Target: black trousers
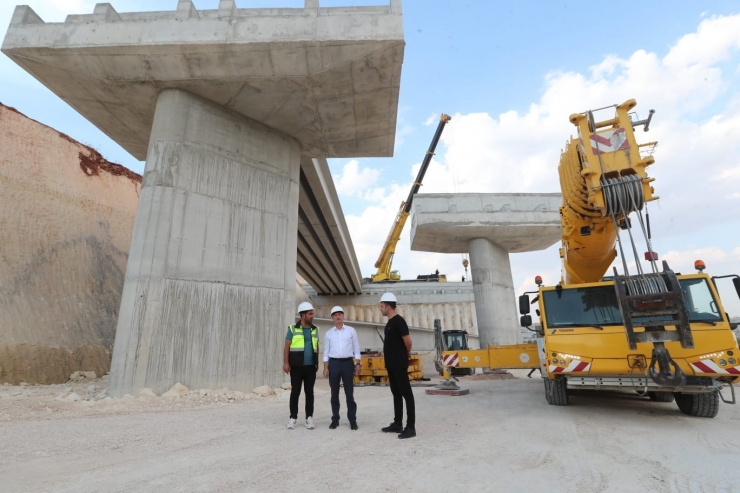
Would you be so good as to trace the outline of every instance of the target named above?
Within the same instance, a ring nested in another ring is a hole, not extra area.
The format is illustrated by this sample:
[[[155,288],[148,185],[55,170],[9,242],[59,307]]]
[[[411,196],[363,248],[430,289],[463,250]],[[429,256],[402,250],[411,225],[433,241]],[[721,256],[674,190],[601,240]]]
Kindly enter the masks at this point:
[[[290,418],[297,419],[298,409],[298,404],[302,386],[304,387],[305,397],[305,410],[306,418],[312,417],[314,409],[314,395],[313,390],[316,378],[316,366],[311,365],[303,366],[291,367],[290,373],[291,383],[291,390],[289,407],[290,411]]]
[[[408,375],[408,367],[398,367],[396,368],[387,368],[390,387],[394,401],[394,423],[398,424],[402,426],[403,422],[403,403],[406,402],[407,420],[407,427],[415,430],[415,403],[413,394]]]
[[[339,412],[340,408],[339,392],[340,388],[340,380],[343,385],[347,404],[347,417],[350,423],[355,423],[357,407],[353,397],[353,386],[354,364],[352,357],[343,361],[334,359],[330,359],[328,363],[329,377],[329,382],[331,390],[331,394],[332,422],[339,422],[340,418]]]

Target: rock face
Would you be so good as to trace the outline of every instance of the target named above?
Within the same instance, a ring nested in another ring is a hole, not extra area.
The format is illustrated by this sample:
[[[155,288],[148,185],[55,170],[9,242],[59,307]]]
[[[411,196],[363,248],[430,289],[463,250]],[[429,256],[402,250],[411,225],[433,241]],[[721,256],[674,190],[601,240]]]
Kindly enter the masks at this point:
[[[92,371],[76,371],[70,375],[70,381],[77,382],[88,380],[93,380],[97,378],[96,372]]]
[[[63,383],[76,371],[93,371],[101,376],[109,370],[123,283],[141,180],[140,176],[119,165],[107,162],[93,149],[0,104],[0,280],[0,382]]]

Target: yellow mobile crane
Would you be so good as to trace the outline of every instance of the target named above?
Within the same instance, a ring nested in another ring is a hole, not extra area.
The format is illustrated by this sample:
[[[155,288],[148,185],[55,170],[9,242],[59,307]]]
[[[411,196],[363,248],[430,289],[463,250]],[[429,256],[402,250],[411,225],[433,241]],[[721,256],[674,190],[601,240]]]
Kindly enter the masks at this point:
[[[561,209],[562,245],[560,252],[563,269],[561,283],[544,287],[538,275],[536,297],[541,326],[537,333],[537,344],[491,347],[479,351],[443,352],[443,364],[460,367],[541,368],[546,399],[550,405],[568,405],[570,389],[632,389],[659,402],[675,401],[681,411],[690,416],[713,417],[718,413],[719,401],[735,404],[734,382],[740,380],[740,349],[732,331],[735,327],[724,310],[715,284],[717,279],[732,278],[736,292],[740,297],[740,275],[712,276],[703,273],[704,262],[696,261],[697,274],[675,274],[664,260],[659,271],[657,253],[653,251],[646,202],[656,199],[645,168],[655,162],[653,155],[641,155],[641,149],[654,148],[657,143],[637,145],[633,129],[642,125],[647,132],[653,113],[646,120],[633,120],[630,115],[637,102],[630,100],[615,106],[615,117],[601,121],[594,120],[594,111],[571,115],[570,120],[578,129],[578,137],[568,142],[558,168],[563,198]],[[518,298],[522,327],[531,327],[529,292]],[[644,237],[650,269],[643,269],[634,241],[640,232]],[[617,247],[620,252],[623,274],[614,268],[613,276],[603,277],[616,257]],[[637,217],[640,226],[634,234],[630,214]],[[727,385],[731,391],[727,400],[721,391]],[[635,267],[628,266],[628,257],[634,256]],[[629,240],[622,241],[619,231],[624,231]]]
[[[398,241],[410,212],[414,195],[418,192],[427,169],[430,163],[443,130],[446,124],[450,121],[451,117],[445,114],[442,114],[437,128],[429,148],[423,160],[419,171],[406,201],[402,202],[389,234],[386,240],[379,256],[375,264],[377,271],[371,278],[372,282],[396,281],[400,281],[400,274],[396,271],[392,271],[392,263]],[[425,278],[435,277],[433,280],[443,280],[443,276],[435,275],[437,276],[419,276],[426,277],[422,280],[431,280]]]

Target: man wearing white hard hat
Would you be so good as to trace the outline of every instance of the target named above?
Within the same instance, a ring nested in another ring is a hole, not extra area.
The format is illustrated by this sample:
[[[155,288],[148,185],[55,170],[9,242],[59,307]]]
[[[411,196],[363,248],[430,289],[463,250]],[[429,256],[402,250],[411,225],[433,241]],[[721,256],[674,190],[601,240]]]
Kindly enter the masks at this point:
[[[290,374],[291,382],[291,391],[289,404],[290,416],[287,426],[288,429],[294,429],[296,424],[298,412],[298,404],[302,386],[304,387],[305,399],[305,412],[306,418],[305,425],[306,429],[314,429],[313,413],[314,407],[314,397],[313,390],[319,363],[318,354],[319,339],[318,334],[318,327],[312,324],[315,312],[310,302],[301,302],[298,307],[299,322],[288,327],[284,349],[284,372]]]
[[[331,394],[332,420],[329,428],[334,429],[338,428],[340,417],[339,413],[340,409],[339,393],[340,381],[343,385],[347,404],[347,416],[352,430],[357,430],[356,414],[357,408],[353,395],[353,377],[361,368],[360,362],[354,364],[354,360],[361,361],[360,345],[354,328],[344,324],[344,312],[340,306],[334,306],[330,313],[335,325],[325,335],[323,359],[324,365],[324,377],[329,379]]]
[[[416,437],[415,422],[415,401],[408,374],[409,361],[412,345],[408,326],[403,317],[396,312],[397,297],[392,293],[384,293],[380,299],[380,308],[382,315],[388,317],[388,321],[385,327],[383,354],[391,391],[393,395],[394,405],[394,421],[388,426],[381,430],[386,433],[398,433],[398,438],[403,439]],[[405,429],[403,425],[403,408],[404,400],[406,405],[407,421]]]

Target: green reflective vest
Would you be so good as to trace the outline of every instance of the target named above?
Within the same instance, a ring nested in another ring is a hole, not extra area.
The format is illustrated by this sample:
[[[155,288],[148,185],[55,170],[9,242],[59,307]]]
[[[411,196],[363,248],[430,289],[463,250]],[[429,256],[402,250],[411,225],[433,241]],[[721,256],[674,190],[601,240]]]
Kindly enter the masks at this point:
[[[304,358],[305,340],[303,331],[303,327],[299,324],[296,324],[289,327],[292,332],[292,336],[290,348],[289,361],[291,366],[304,366]],[[319,342],[318,331],[318,327],[311,325],[311,343],[313,351],[313,364],[318,366],[318,346]]]

